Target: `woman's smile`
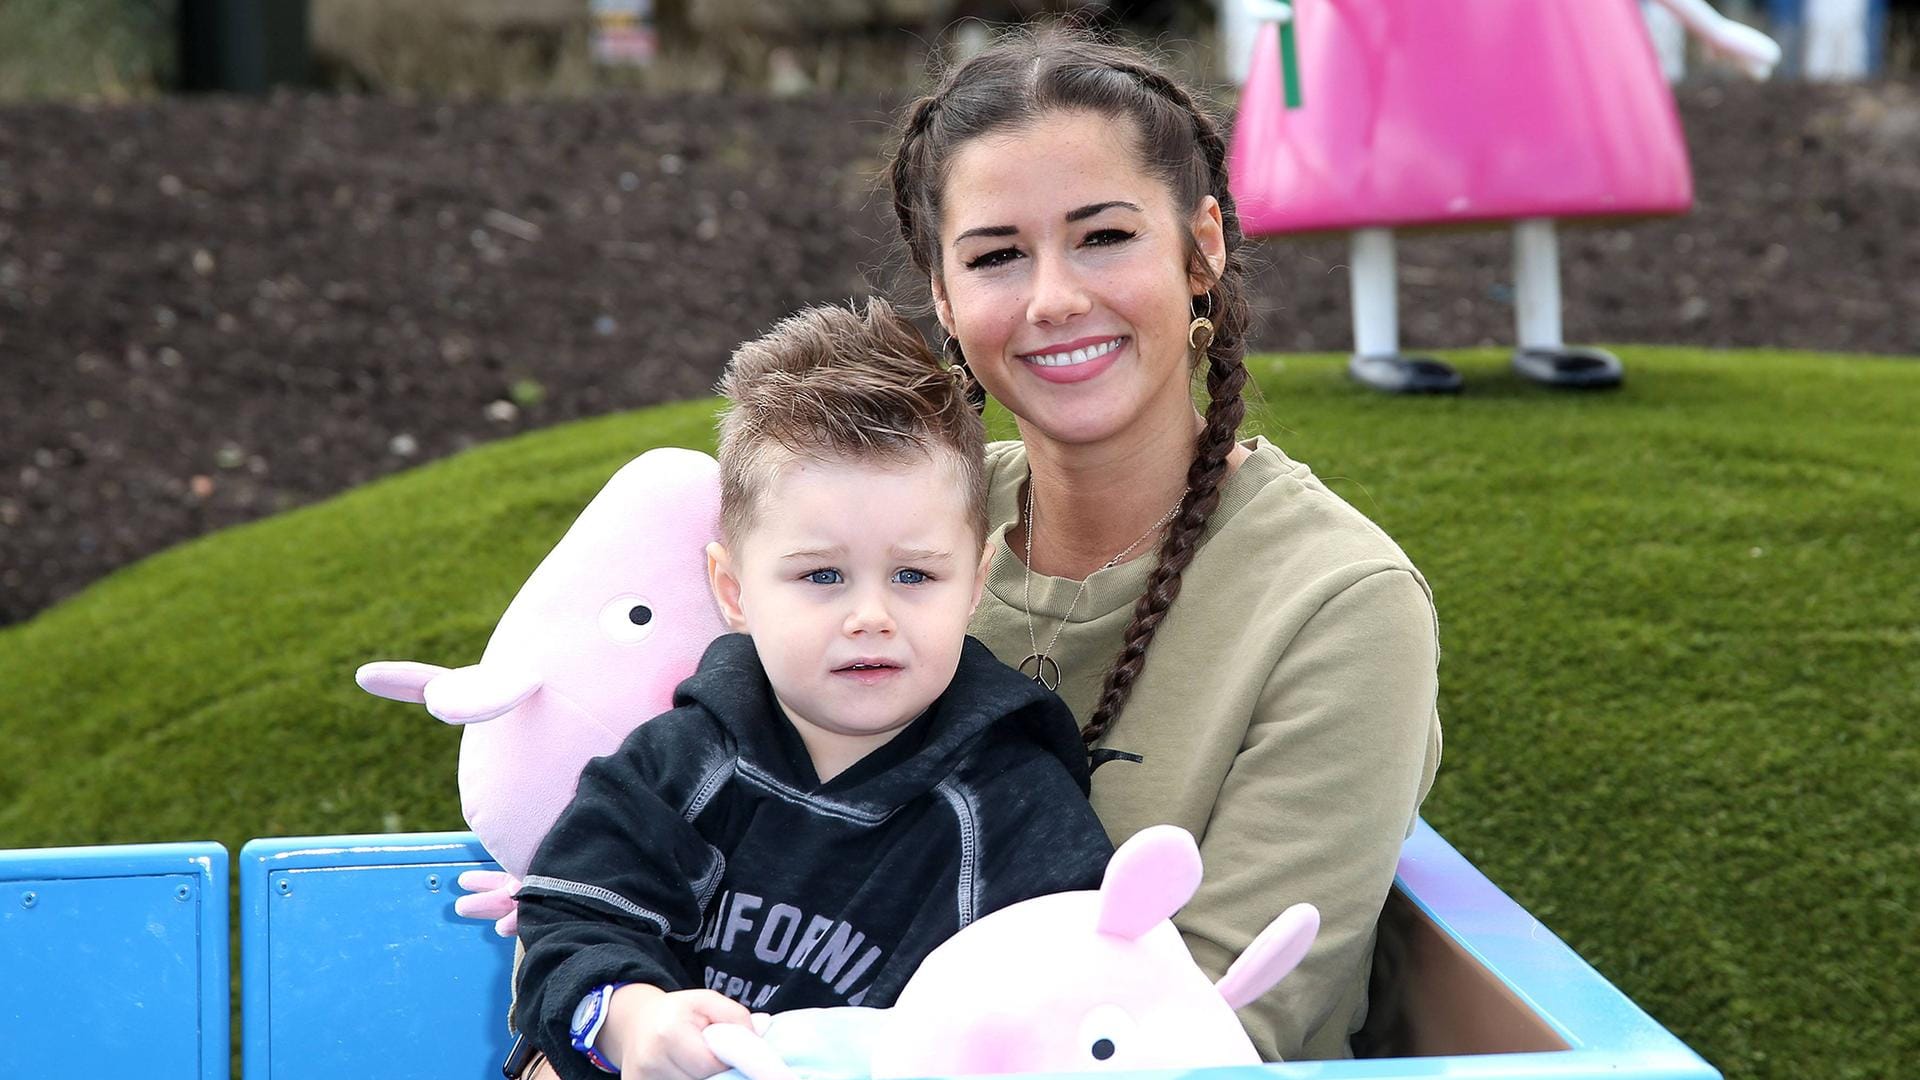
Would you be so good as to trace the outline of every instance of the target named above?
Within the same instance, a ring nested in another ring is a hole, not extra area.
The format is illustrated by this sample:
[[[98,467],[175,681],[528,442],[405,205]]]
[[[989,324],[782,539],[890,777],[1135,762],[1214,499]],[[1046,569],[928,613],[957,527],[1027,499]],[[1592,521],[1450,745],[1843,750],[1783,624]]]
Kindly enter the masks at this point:
[[[1125,335],[1079,339],[1036,352],[1019,354],[1019,359],[1029,366],[1038,376],[1051,382],[1064,383],[1077,382],[1092,378],[1111,367],[1118,359],[1131,338]]]

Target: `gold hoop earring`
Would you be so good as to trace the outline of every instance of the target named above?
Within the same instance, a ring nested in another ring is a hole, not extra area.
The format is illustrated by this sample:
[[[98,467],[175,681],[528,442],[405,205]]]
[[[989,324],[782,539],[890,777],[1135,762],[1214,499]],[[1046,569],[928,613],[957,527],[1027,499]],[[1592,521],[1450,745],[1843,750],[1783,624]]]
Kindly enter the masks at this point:
[[[984,387],[970,369],[957,340],[949,336],[943,340],[940,351],[949,363],[949,370],[958,383],[968,404],[978,413],[984,409],[986,394]]]
[[[1211,320],[1205,317],[1195,317],[1189,325],[1189,346],[1196,351],[1204,351],[1210,346],[1215,334],[1215,327]]]
[[[1210,318],[1214,306],[1211,290],[1200,295],[1205,297],[1207,304],[1205,313],[1196,315],[1190,322],[1188,339],[1190,348],[1197,352],[1204,352],[1213,341],[1216,330],[1215,325]]]

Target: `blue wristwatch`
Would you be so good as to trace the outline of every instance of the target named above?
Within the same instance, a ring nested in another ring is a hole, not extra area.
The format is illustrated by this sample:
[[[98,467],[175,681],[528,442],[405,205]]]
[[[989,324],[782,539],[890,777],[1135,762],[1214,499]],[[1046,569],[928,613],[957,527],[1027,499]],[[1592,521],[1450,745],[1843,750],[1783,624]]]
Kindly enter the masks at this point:
[[[595,1048],[594,1043],[606,1020],[614,992],[628,983],[614,983],[601,986],[583,997],[573,1013],[570,1024],[570,1041],[574,1049],[585,1055],[592,1064],[603,1072],[618,1075],[620,1070],[610,1062]]]

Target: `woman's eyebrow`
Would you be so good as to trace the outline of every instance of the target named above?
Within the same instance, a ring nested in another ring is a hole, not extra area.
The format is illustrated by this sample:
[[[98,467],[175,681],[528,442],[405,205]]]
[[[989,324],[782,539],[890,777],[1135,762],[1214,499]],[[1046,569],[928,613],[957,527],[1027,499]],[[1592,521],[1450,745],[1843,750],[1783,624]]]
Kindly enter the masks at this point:
[[[1009,225],[981,227],[968,230],[955,237],[955,243],[974,237],[1002,237],[1016,235],[1018,231],[1017,227]]]
[[[1069,212],[1064,219],[1069,223],[1075,223],[1096,215],[1109,209],[1120,208],[1141,212],[1141,208],[1135,204],[1120,200],[1112,200],[1104,202],[1096,203],[1083,206]]]

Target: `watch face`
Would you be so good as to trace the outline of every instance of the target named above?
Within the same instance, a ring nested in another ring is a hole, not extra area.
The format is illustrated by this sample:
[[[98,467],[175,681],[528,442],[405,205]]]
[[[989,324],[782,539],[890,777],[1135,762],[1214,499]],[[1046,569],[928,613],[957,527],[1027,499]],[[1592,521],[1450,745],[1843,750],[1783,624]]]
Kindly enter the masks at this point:
[[[584,1035],[593,1022],[600,1008],[602,996],[598,990],[584,996],[574,1011],[570,1023],[570,1032],[576,1036]]]

